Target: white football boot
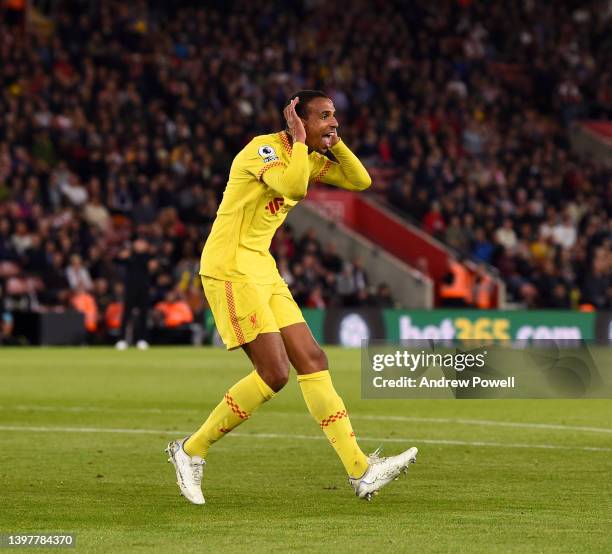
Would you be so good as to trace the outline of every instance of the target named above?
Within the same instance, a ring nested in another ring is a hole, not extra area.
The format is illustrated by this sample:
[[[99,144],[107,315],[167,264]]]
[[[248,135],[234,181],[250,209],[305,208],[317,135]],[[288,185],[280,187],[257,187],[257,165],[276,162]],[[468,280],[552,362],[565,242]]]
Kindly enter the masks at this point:
[[[175,468],[177,477],[177,483],[181,493],[186,499],[194,504],[201,505],[206,503],[201,488],[201,484],[205,462],[201,457],[197,456],[190,457],[183,449],[183,445],[187,438],[170,442],[165,450],[169,454],[168,462],[172,462]]]
[[[416,458],[418,451],[417,447],[413,447],[398,455],[389,457],[379,457],[380,449],[378,449],[373,453],[368,456],[369,466],[363,476],[356,478],[349,478],[349,482],[355,491],[357,497],[371,501],[372,497],[377,494],[379,490],[392,481],[398,478],[401,472],[407,473],[410,464],[416,462]]]
[[[115,345],[115,348],[120,351],[123,351],[127,349],[129,345],[128,345],[127,341],[123,340],[119,340]]]

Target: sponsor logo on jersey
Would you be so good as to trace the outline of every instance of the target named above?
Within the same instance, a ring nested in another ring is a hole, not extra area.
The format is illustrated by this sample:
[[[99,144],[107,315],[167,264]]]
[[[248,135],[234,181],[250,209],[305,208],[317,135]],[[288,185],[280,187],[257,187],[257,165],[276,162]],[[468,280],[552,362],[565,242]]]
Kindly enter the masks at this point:
[[[272,215],[274,215],[278,212],[279,212],[284,203],[284,199],[281,197],[276,197],[268,203],[265,207],[265,209],[269,211]]]
[[[263,145],[258,150],[258,154],[262,157],[264,162],[266,163],[277,160],[279,159],[273,147],[269,145]]]

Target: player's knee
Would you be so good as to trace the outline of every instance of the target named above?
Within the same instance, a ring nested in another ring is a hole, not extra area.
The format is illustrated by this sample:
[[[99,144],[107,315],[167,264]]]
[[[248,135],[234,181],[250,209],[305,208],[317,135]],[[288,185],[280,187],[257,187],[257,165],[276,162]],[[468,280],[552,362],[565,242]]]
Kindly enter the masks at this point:
[[[289,364],[288,360],[280,360],[271,364],[266,368],[262,370],[258,369],[259,373],[262,374],[262,377],[269,387],[276,392],[280,391],[287,383],[289,379]]]
[[[324,371],[328,369],[328,360],[326,354],[318,345],[308,352],[307,362],[308,366],[307,370],[309,374],[321,371]]]

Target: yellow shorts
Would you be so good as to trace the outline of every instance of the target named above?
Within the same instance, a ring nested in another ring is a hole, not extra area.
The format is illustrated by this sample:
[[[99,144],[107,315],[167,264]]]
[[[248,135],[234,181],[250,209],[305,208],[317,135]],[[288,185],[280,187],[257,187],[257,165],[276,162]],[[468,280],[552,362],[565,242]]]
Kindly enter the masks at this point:
[[[223,281],[202,275],[202,282],[205,294],[213,314],[217,329],[227,349],[233,349],[252,341],[261,333],[278,332],[284,327],[305,321],[301,311],[294,300],[285,282],[279,281],[273,284],[257,284],[245,282]]]

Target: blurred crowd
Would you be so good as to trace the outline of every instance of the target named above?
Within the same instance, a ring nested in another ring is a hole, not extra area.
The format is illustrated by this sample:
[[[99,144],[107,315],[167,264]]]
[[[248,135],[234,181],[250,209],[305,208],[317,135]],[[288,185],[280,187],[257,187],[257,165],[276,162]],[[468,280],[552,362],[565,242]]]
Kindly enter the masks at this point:
[[[612,110],[612,6],[609,2],[579,2],[545,3],[527,1],[518,3],[468,2],[435,4],[434,13],[422,19],[423,24],[404,57],[395,61],[400,69],[390,72],[387,96],[394,96],[387,106],[385,128],[358,151],[377,168],[388,202],[455,250],[460,258],[495,265],[506,284],[509,300],[531,308],[612,308],[612,261],[611,244],[612,170],[575,156],[570,149],[570,123],[577,118],[611,119]]]
[[[510,298],[528,306],[565,307],[587,303],[599,308],[611,307],[610,199],[611,171],[573,157],[568,144],[568,126],[575,117],[612,117],[612,37],[609,1],[551,3],[440,1],[268,2],[257,0],[166,3],[159,1],[74,1],[53,2],[52,13],[32,15],[28,26],[14,13],[0,21],[0,280],[4,302],[51,308],[74,303],[75,293],[92,296],[101,322],[108,306],[122,297],[125,270],[118,254],[137,238],[148,243],[152,307],[173,295],[186,304],[196,319],[204,306],[197,271],[200,252],[214,218],[233,156],[254,135],[283,129],[282,105],[291,92],[303,88],[325,89],[334,100],[343,138],[370,167],[378,195],[466,257],[496,265],[508,286]],[[388,286],[369,282],[360,260],[342,260],[331,243],[322,245],[313,236],[295,237],[287,228],[275,238],[273,249],[282,273],[302,306],[357,305],[394,305]]]

